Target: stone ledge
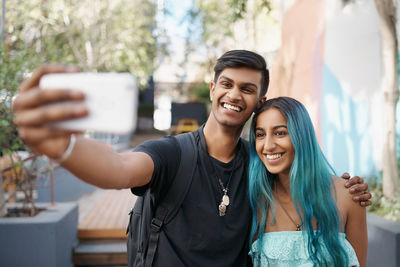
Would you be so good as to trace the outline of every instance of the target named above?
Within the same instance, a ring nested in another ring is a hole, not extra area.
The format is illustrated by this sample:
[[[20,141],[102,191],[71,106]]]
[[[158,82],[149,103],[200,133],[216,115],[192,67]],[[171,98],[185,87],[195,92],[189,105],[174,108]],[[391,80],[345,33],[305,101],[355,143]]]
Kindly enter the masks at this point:
[[[368,241],[368,245],[367,266],[371,266],[400,267],[400,223],[394,222],[388,220],[371,213],[367,213]]]

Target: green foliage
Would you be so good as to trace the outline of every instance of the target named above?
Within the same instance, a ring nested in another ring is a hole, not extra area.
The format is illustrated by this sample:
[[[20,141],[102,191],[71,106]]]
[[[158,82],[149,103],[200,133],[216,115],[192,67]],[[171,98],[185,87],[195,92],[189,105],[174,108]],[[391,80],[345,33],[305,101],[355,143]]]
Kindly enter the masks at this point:
[[[391,200],[387,198],[383,195],[382,181],[382,177],[376,177],[376,178],[368,180],[369,188],[372,195],[372,200],[371,198],[372,205],[368,207],[367,206],[367,210],[385,218],[394,221],[400,222],[400,198],[396,200]],[[400,157],[397,158],[398,166],[399,174],[400,172]],[[399,184],[400,182],[400,176],[399,178]]]
[[[138,79],[140,84],[145,85],[148,76],[155,70],[155,58],[157,54],[157,40],[153,33],[156,25],[155,20],[156,4],[150,0],[133,1],[123,0],[104,1],[82,0],[72,0],[68,1],[58,0],[49,1],[37,0],[29,1],[7,1],[7,11],[6,40],[15,51],[24,47],[31,47],[41,62],[57,62],[63,64],[74,64],[80,66],[83,71],[105,71],[132,72]]]
[[[224,39],[232,36],[235,23],[244,18],[246,14],[250,12],[248,6],[248,0],[229,0],[225,1],[205,0],[194,0],[194,11],[191,11],[191,14],[199,17],[201,22],[203,32],[202,33],[203,42],[212,47],[218,47],[219,44],[223,43]],[[256,14],[267,13],[271,10],[271,4],[269,0],[255,0],[253,9]]]
[[[248,12],[247,7],[248,0],[229,0],[227,5],[231,7],[233,21],[236,21],[240,19],[243,19],[246,13]],[[260,12],[264,11],[269,12],[271,9],[271,4],[269,0],[260,0],[255,4],[257,4],[257,8],[258,12]]]
[[[393,201],[387,198],[383,195],[382,184],[380,183],[373,183],[369,185],[370,191],[372,195],[372,200],[371,198],[372,205],[366,208],[368,211],[376,214],[385,218],[389,220],[400,222],[400,199],[396,201]]]
[[[228,50],[237,49],[260,50],[260,47],[264,47],[264,42],[263,37],[265,33],[261,28],[266,29],[272,24],[277,25],[276,21],[270,16],[272,8],[270,0],[256,0],[252,1],[244,0],[227,0],[223,1],[207,0],[192,0],[193,6],[187,13],[187,18],[188,26],[186,35],[185,52],[185,57],[183,61],[180,65],[185,69],[189,60],[189,55],[197,50],[204,54],[204,58],[200,60],[196,59],[201,67],[207,70],[211,70],[216,60],[220,55]],[[185,75],[183,75],[181,81],[184,81]]]
[[[210,104],[211,103],[210,98],[210,91],[209,84],[205,82],[201,82],[203,83],[196,83],[192,85],[189,89],[189,92],[190,98],[196,101],[201,102],[206,104]]]
[[[31,194],[35,186],[34,180],[53,168],[47,166],[42,170],[36,169],[34,159],[30,169],[26,168],[18,154],[12,153],[25,147],[18,136],[16,127],[13,123],[13,114],[11,108],[12,99],[15,95],[22,80],[41,64],[53,62],[78,65],[83,71],[104,71],[131,72],[138,78],[139,84],[143,86],[155,68],[155,59],[159,49],[156,38],[153,33],[155,28],[156,1],[150,0],[133,1],[129,0],[67,0],[54,0],[50,1],[40,0],[15,0],[6,2],[6,20],[4,40],[0,40],[0,155],[9,154],[16,158],[12,170],[24,169],[22,182],[16,186],[25,193],[25,202],[31,203],[34,209],[34,201]]]
[[[150,104],[143,104],[139,106],[138,111],[138,117],[153,118],[154,110],[154,105]]]
[[[17,134],[17,129],[13,122],[13,114],[11,110],[11,103],[12,99],[17,92],[19,85],[23,78],[23,76],[30,68],[33,61],[32,60],[29,51],[25,50],[16,51],[11,49],[3,44],[0,44],[0,65],[2,66],[0,69],[0,156],[6,154],[10,154],[14,151],[23,149],[23,143]]]

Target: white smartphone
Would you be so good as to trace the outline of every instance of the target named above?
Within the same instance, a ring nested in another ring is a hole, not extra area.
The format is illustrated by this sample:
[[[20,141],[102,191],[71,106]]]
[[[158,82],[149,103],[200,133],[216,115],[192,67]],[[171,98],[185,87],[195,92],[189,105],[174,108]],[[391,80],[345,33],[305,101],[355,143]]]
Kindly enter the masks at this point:
[[[123,134],[131,133],[136,127],[138,102],[138,88],[136,80],[134,76],[128,73],[59,73],[45,75],[41,78],[39,86],[42,90],[63,89],[72,89],[82,91],[85,95],[85,102],[89,111],[88,117],[59,122],[53,124],[54,127],[71,130],[102,132],[108,133]]]

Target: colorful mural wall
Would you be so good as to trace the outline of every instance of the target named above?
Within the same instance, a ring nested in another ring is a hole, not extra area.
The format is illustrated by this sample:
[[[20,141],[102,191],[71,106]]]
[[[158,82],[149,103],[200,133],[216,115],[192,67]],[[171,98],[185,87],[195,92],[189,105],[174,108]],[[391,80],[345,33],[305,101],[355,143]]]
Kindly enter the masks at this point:
[[[321,145],[328,159],[339,175],[345,171],[365,177],[374,177],[378,175],[381,168],[381,152],[383,140],[381,128],[383,97],[381,87],[382,76],[381,45],[378,15],[375,8],[374,1],[355,1],[343,6],[342,0],[296,0],[285,13],[282,25],[282,46],[273,64],[271,71],[271,85],[267,96],[271,97],[284,95],[293,97],[305,104],[312,118]]]

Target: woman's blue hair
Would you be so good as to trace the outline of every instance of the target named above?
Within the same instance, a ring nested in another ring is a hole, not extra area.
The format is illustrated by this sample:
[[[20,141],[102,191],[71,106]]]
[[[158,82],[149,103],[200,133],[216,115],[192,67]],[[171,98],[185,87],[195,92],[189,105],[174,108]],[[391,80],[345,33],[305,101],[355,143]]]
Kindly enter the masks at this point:
[[[337,266],[348,266],[348,257],[339,239],[339,225],[342,220],[331,191],[334,187],[332,176],[335,172],[324,156],[317,140],[312,122],[306,109],[299,101],[289,97],[281,97],[268,100],[256,110],[252,120],[250,132],[250,155],[249,178],[249,194],[252,211],[252,227],[250,235],[250,246],[255,239],[258,252],[262,252],[263,236],[269,207],[272,209],[273,224],[275,220],[275,204],[272,192],[272,185],[277,176],[268,171],[258,155],[255,146],[255,129],[258,116],[262,112],[271,108],[277,108],[287,121],[287,127],[295,153],[290,170],[290,187],[292,198],[303,228],[303,234],[306,238],[308,251],[314,264],[320,266],[332,265]],[[316,229],[313,228],[313,218],[316,222]],[[259,256],[252,259],[258,262]]]

